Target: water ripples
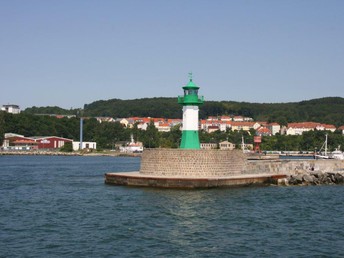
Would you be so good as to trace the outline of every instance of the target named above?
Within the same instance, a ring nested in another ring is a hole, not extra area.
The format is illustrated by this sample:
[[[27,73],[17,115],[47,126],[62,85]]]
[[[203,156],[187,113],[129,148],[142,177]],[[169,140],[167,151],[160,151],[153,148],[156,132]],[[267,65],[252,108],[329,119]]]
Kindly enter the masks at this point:
[[[152,257],[212,257],[225,256],[264,257],[269,256],[292,257],[340,257],[344,255],[343,186],[279,187],[260,187],[200,190],[184,190],[119,187],[104,185],[103,173],[111,171],[134,171],[139,169],[140,160],[135,158],[87,157],[11,157],[0,157],[0,195],[0,257]]]

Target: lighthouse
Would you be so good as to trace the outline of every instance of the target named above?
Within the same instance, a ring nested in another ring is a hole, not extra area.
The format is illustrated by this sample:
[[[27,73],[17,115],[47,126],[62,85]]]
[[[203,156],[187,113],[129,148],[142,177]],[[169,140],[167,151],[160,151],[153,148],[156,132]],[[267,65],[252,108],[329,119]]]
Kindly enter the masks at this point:
[[[184,92],[184,96],[178,96],[178,103],[183,105],[183,116],[182,137],[180,147],[182,149],[200,149],[200,145],[198,129],[199,125],[199,106],[203,104],[204,101],[203,96],[198,96],[198,91],[199,87],[192,81],[192,73],[189,73],[189,83],[183,87]]]

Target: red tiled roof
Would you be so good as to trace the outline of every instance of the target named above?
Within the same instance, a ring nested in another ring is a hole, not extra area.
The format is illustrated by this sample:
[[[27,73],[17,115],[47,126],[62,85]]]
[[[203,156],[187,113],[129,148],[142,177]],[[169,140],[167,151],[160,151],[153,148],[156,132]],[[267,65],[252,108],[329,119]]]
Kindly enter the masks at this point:
[[[327,124],[320,124],[320,126],[321,126],[328,129],[335,129],[337,128],[333,125]]]
[[[262,133],[267,133],[271,134],[271,132],[268,128],[264,127],[261,127],[257,129],[257,132]]]
[[[323,127],[327,129],[335,129],[336,127],[334,125],[324,124],[313,122],[301,122],[299,123],[288,123],[288,128],[309,128],[311,129],[319,127]]]

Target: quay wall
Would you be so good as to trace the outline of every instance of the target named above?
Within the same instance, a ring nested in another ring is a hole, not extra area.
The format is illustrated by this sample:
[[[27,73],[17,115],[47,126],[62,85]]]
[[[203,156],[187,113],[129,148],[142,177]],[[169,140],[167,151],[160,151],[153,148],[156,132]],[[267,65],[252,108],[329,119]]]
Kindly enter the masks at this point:
[[[243,172],[243,174],[260,174],[265,173],[280,175],[278,174],[291,175],[300,174],[314,172],[337,172],[344,171],[344,160],[312,160],[307,159],[303,160],[253,160],[255,161],[248,160],[245,165]]]

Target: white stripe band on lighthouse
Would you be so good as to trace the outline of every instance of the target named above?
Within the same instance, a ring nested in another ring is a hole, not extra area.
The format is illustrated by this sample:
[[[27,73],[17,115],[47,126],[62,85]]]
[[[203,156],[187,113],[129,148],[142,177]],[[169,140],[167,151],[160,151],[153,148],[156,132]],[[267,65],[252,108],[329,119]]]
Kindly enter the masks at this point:
[[[184,106],[183,109],[183,130],[187,130],[198,131],[199,123],[199,107],[197,106]]]

